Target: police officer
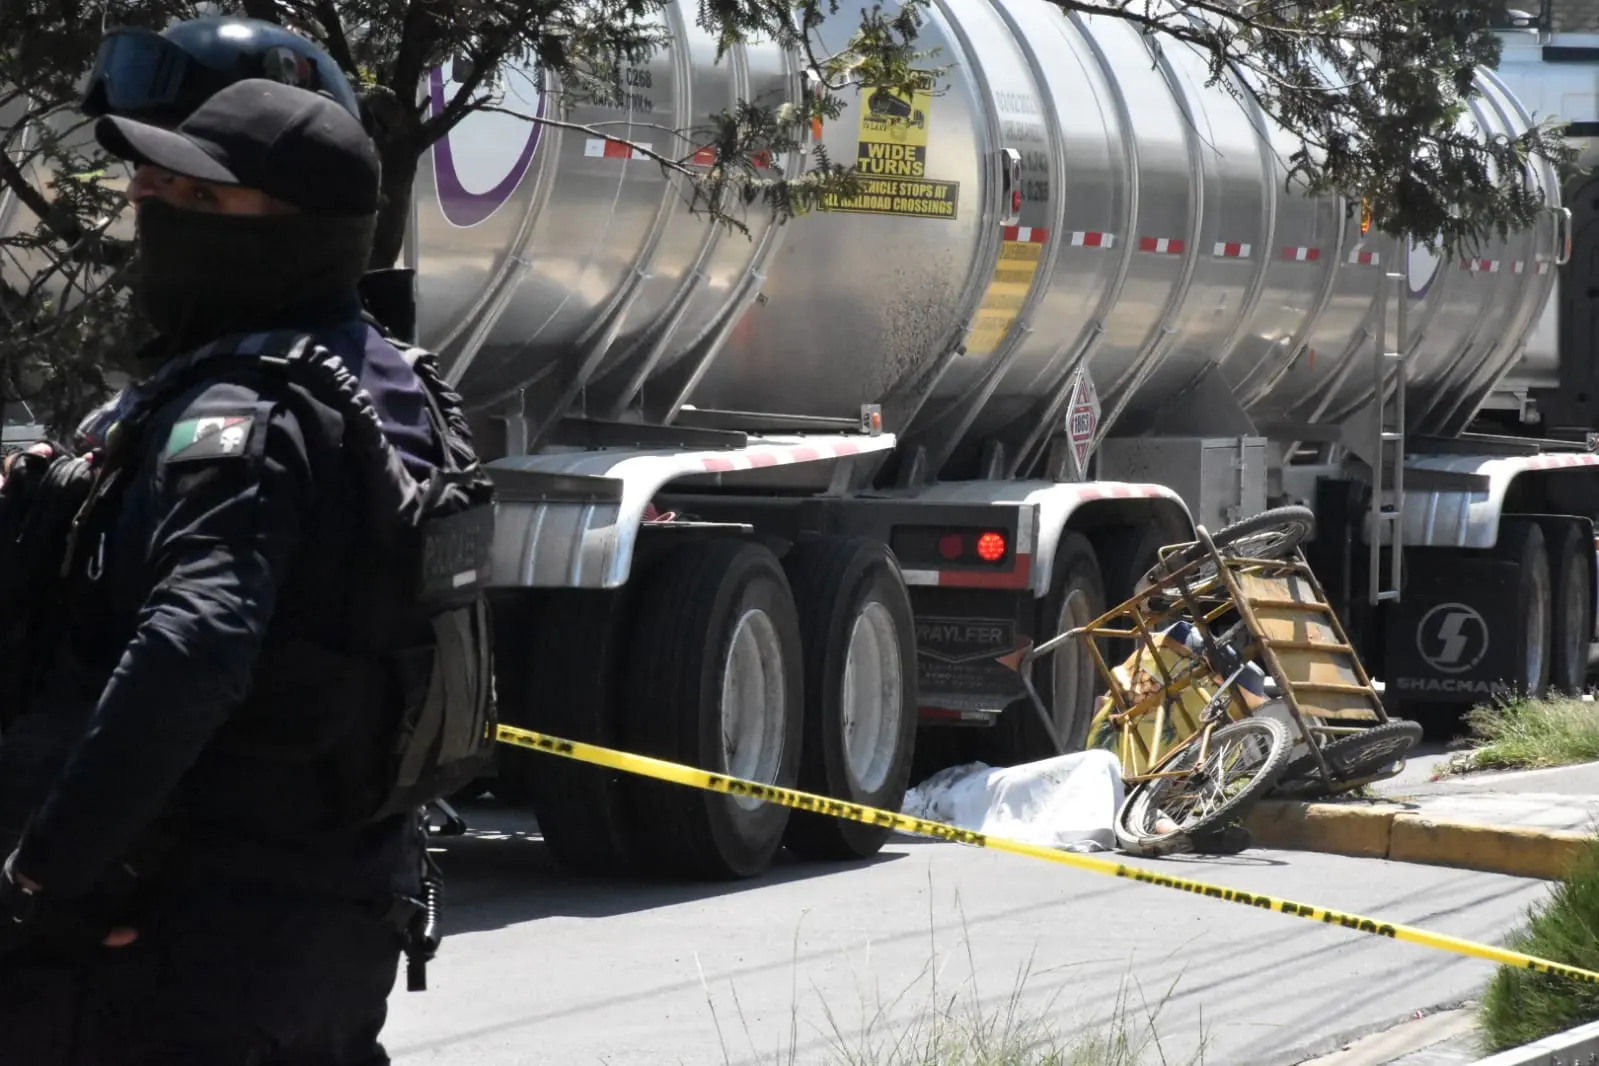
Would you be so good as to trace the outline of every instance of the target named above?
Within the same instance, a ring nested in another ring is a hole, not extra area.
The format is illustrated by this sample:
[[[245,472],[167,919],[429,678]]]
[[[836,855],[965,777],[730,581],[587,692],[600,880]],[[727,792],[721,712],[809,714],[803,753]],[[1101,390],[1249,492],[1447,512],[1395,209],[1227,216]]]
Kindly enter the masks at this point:
[[[378,1039],[402,948],[395,908],[420,893],[422,830],[410,813],[356,826],[337,815],[338,774],[359,766],[374,740],[344,708],[361,689],[339,652],[342,605],[361,599],[363,522],[350,503],[358,486],[333,408],[307,405],[238,358],[238,367],[161,401],[145,423],[120,496],[77,590],[52,699],[88,694],[85,729],[0,877],[0,1037],[14,1061],[178,1066],[305,1062],[373,1066],[389,1061]],[[265,79],[245,79],[216,91],[174,130],[117,116],[100,118],[95,133],[104,149],[137,167],[129,187],[143,268],[136,298],[159,334],[145,355],[157,366],[225,336],[278,329],[305,332],[342,361],[370,397],[383,433],[415,474],[424,478],[444,456],[427,415],[428,394],[406,358],[363,318],[356,287],[367,261],[379,199],[379,160],[359,123],[331,97]],[[265,707],[253,694],[271,680],[266,654],[294,667],[300,695]],[[94,901],[108,878],[128,874],[136,883],[105,910]],[[52,935],[35,941],[27,930],[50,915]]]
[[[334,58],[313,42],[275,23],[243,17],[219,16],[178,21],[159,33],[142,27],[117,27],[103,36],[78,109],[88,117],[118,115],[169,127],[181,122],[216,91],[243,78],[265,78],[326,94],[358,119],[365,121],[358,96]],[[366,309],[395,336],[413,339],[415,319],[411,269],[390,267],[367,271],[360,286]]]
[[[159,33],[142,27],[116,27],[104,35],[81,97],[79,110],[88,117],[117,115],[167,127],[177,126],[216,91],[245,78],[267,78],[327,95],[356,118],[364,121],[360,100],[335,60],[315,43],[279,25],[261,20],[228,15],[178,21]],[[368,270],[359,282],[364,309],[392,335],[409,338],[414,334],[415,312],[412,284],[414,272],[403,267]],[[100,446],[104,431],[138,394],[124,391],[112,397],[82,420],[72,443],[81,451]],[[65,451],[53,445],[44,444],[45,455]]]

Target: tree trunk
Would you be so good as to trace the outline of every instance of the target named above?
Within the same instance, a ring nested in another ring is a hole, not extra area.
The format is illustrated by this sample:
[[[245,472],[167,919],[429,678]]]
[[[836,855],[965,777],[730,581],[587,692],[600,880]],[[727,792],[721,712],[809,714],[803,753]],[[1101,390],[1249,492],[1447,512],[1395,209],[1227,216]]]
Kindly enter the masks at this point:
[[[400,258],[408,232],[416,168],[420,165],[419,155],[406,144],[381,142],[383,203],[380,208],[369,268],[375,270],[393,267]]]

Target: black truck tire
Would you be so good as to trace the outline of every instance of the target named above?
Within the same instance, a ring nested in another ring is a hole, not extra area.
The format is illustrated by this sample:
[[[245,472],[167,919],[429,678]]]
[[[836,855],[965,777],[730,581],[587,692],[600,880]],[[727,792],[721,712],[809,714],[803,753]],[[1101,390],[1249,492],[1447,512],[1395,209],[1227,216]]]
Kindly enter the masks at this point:
[[[622,740],[618,684],[626,636],[624,590],[547,589],[520,594],[517,611],[497,623],[501,718],[505,723],[581,742],[616,748]],[[620,771],[502,744],[499,769],[512,799],[531,802],[545,843],[563,865],[589,874],[628,871],[634,865]]]
[[[1515,666],[1511,681],[1520,696],[1539,699],[1546,693],[1550,677],[1551,637],[1553,618],[1553,592],[1548,553],[1540,524],[1532,519],[1507,517],[1502,520],[1495,556],[1516,564],[1519,576],[1516,596],[1515,629],[1506,635],[1516,641]]]
[[[902,806],[913,759],[918,719],[915,623],[909,594],[893,556],[882,543],[866,538],[825,536],[799,541],[783,560],[799,613],[805,667],[804,737],[800,767],[800,789],[855,804],[896,811]],[[784,842],[797,856],[813,859],[855,859],[875,855],[889,839],[891,829],[797,810],[792,813]]]
[[[801,758],[804,687],[799,620],[786,576],[776,556],[767,547],[743,540],[723,539],[687,544],[659,560],[642,582],[631,642],[622,727],[625,749],[716,773],[794,788]],[[625,784],[637,853],[649,866],[671,875],[714,879],[749,878],[766,871],[781,846],[791,809],[777,804],[630,776]]]
[[[1159,551],[1161,547],[1178,541],[1155,524],[1145,523],[1134,525],[1118,525],[1099,528],[1094,531],[1093,544],[1100,563],[1105,595],[1104,609],[1109,609],[1126,601],[1138,591],[1139,582],[1148,571],[1159,563]],[[1104,641],[1104,652],[1108,665],[1113,667],[1128,658],[1138,645],[1134,639],[1118,638]]]
[[[1081,751],[1094,711],[1094,699],[1103,690],[1102,678],[1083,638],[1073,638],[1033,664],[1033,682],[1068,752]],[[1094,620],[1106,610],[1104,586],[1098,559],[1091,542],[1079,532],[1064,532],[1056,553],[1050,593],[1037,603],[1036,644],[1067,630]],[[993,765],[1009,766],[1059,755],[1030,701],[1024,697],[1009,704],[983,738],[978,757]]]
[[[1578,524],[1567,522],[1554,527],[1545,526],[1551,574],[1552,606],[1551,647],[1549,684],[1552,690],[1570,696],[1580,696],[1586,689],[1589,649],[1594,628],[1595,552],[1593,541]]]

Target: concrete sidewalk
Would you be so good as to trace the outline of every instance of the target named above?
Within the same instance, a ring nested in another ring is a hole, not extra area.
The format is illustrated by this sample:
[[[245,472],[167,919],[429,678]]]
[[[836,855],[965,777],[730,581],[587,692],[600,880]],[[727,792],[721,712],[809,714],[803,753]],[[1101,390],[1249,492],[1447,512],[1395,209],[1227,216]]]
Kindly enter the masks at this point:
[[[1520,772],[1479,772],[1428,781],[1374,786],[1381,799],[1304,802],[1266,801],[1253,811],[1246,823],[1260,846],[1422,863],[1551,880],[1560,877],[1579,850],[1599,835],[1599,762]]]

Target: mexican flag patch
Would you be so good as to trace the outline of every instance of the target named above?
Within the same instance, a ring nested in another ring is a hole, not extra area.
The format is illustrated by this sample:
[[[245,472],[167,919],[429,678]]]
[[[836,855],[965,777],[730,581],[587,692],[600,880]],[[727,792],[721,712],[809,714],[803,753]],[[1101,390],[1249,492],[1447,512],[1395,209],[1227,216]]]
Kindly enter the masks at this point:
[[[165,449],[165,456],[169,462],[196,459],[205,459],[243,455],[253,427],[254,419],[247,415],[226,415],[187,420],[178,423],[173,427]]]

